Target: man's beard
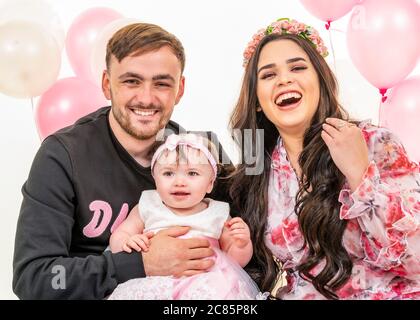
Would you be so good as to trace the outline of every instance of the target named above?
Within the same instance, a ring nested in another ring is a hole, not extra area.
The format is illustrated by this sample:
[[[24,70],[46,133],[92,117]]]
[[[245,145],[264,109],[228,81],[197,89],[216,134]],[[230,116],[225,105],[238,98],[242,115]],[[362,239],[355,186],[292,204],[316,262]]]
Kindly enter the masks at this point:
[[[156,136],[160,129],[165,128],[167,121],[165,121],[165,117],[162,111],[163,109],[162,107],[153,105],[149,105],[146,107],[141,106],[141,110],[158,110],[162,115],[159,122],[156,126],[151,128],[147,124],[148,129],[144,130],[133,127],[129,121],[129,117],[127,113],[124,114],[118,107],[113,107],[111,108],[114,117],[123,130],[133,137],[140,140],[147,140],[152,138]],[[128,108],[124,109],[128,110]],[[128,111],[126,112],[132,112]]]

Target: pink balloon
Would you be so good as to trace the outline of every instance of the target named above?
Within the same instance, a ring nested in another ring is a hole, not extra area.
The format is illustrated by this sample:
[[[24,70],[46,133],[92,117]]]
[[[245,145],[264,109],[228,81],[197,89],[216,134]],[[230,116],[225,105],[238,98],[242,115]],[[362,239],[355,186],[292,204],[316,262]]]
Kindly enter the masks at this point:
[[[92,48],[97,37],[107,24],[115,20],[123,17],[121,14],[111,9],[99,7],[86,10],[75,19],[69,29],[66,38],[66,51],[71,65],[76,75],[92,81],[93,78],[90,66]]]
[[[48,89],[40,98],[35,108],[35,120],[41,140],[60,129],[70,125],[80,118],[100,108],[109,104],[100,88],[85,79],[78,77],[72,77],[59,80]]]
[[[366,0],[355,8],[349,22],[347,32],[347,43],[350,56],[353,62],[362,75],[384,95],[387,89],[392,87],[407,77],[414,68],[420,53],[420,42],[417,38],[420,33],[420,5],[414,0]]]
[[[405,80],[398,84],[392,89],[388,98],[381,108],[380,125],[388,128],[395,133],[400,138],[410,157],[415,161],[420,162],[420,147],[419,143],[420,131],[420,77],[414,77]]]
[[[330,22],[334,21],[348,13],[360,0],[300,0],[304,7],[313,15],[323,21],[327,22],[326,28],[329,29]]]

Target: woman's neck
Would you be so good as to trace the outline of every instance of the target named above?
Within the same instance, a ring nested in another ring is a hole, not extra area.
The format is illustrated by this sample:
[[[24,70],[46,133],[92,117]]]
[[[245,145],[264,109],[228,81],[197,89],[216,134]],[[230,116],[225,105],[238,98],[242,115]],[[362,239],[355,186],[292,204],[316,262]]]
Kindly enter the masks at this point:
[[[283,141],[283,145],[286,151],[288,158],[289,161],[299,178],[300,178],[301,174],[301,168],[300,168],[298,160],[301,153],[303,149],[303,136],[289,135],[280,132],[281,138]]]
[[[303,149],[303,137],[301,136],[288,135],[283,133],[280,133],[283,144],[286,150],[289,157],[298,158],[300,154]]]

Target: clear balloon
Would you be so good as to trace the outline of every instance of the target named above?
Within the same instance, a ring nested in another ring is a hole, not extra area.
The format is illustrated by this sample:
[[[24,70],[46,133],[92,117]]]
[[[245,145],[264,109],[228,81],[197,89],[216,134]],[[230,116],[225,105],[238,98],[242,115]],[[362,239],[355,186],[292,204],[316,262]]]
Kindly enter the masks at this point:
[[[23,98],[28,98],[40,95],[54,83],[58,76],[61,63],[61,52],[55,39],[40,25],[33,22],[23,21],[10,21],[0,25],[0,92],[12,97]]]
[[[349,22],[347,32],[347,43],[350,56],[354,64],[366,79],[374,86],[381,90],[382,94],[408,76],[415,66],[420,53],[420,42],[416,39],[420,32],[420,5],[414,0],[365,0],[355,8]]]
[[[340,18],[349,12],[356,4],[360,2],[360,0],[300,0],[304,7],[313,15],[323,21],[329,23],[325,26],[329,29],[329,24],[331,22],[336,20]]]
[[[16,20],[32,22],[42,25],[54,38],[57,42],[61,51],[64,47],[65,37],[65,31],[58,14],[52,5],[42,0],[0,0],[0,24],[11,21],[16,21]]]
[[[103,72],[106,68],[105,58],[106,56],[106,50],[107,44],[109,40],[113,35],[117,31],[127,25],[140,22],[140,20],[132,18],[121,18],[110,23],[106,25],[97,37],[93,45],[90,62],[91,62],[91,73],[93,78],[93,82],[97,84],[100,88],[102,85],[102,76]]]
[[[380,119],[381,117],[381,126],[387,127],[396,134],[400,138],[410,157],[415,161],[420,162],[420,148],[419,144],[420,130],[420,77],[412,77],[414,78],[409,78],[396,85],[391,91],[386,102],[382,105]]]
[[[121,14],[111,9],[99,7],[89,9],[80,14],[73,22],[68,31],[66,39],[66,51],[72,68],[76,75],[91,81],[94,81],[94,77],[92,76],[90,60],[93,46],[98,36],[108,23],[123,17]]]
[[[101,89],[85,79],[78,77],[59,79],[52,87],[41,96],[35,108],[35,120],[39,134],[42,140],[49,135],[60,129],[70,125],[80,118],[108,104]]]

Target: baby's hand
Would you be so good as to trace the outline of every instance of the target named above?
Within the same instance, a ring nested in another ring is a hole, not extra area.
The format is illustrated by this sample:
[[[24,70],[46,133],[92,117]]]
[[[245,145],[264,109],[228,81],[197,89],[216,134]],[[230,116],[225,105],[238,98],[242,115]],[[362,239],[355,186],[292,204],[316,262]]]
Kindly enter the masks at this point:
[[[235,217],[230,220],[225,222],[225,227],[229,236],[231,236],[233,240],[233,244],[239,248],[242,248],[246,246],[250,241],[250,232],[249,228],[245,222],[239,217]]]
[[[134,235],[127,239],[127,240],[123,245],[123,250],[128,253],[131,253],[133,249],[139,252],[143,251],[147,253],[150,242],[149,244],[149,239],[153,237],[154,233],[152,232],[146,232],[148,233],[138,234]]]

